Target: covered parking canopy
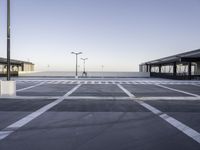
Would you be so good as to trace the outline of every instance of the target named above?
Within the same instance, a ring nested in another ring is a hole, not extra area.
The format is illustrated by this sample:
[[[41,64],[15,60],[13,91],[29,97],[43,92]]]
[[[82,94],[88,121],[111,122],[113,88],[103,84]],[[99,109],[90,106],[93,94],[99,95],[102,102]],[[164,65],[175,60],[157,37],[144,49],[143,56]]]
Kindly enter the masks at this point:
[[[199,79],[200,75],[200,49],[196,49],[198,50],[195,50],[179,54],[171,56],[158,59],[150,61],[140,64],[140,71],[143,72],[150,72],[151,74],[151,76],[162,77],[177,79]]]
[[[13,76],[18,74],[19,71],[34,71],[34,64],[32,62],[28,62],[24,61],[16,60],[11,59],[11,67],[10,69],[11,73]],[[5,76],[7,71],[7,59],[5,58],[0,57],[0,77],[3,76]]]

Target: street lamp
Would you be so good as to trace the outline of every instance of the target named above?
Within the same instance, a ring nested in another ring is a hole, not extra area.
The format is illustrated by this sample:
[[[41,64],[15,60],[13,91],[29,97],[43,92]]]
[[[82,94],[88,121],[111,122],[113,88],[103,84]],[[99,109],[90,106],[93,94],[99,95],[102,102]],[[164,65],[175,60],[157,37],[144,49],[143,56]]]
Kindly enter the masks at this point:
[[[83,59],[83,71],[82,76],[87,76],[87,74],[85,70],[85,61],[89,59],[87,58],[81,58],[82,61]]]
[[[7,0],[7,81],[11,80],[10,79],[10,0]]]
[[[76,71],[75,78],[78,78],[78,55],[83,53],[81,52],[71,52],[71,54],[75,54],[76,56]]]

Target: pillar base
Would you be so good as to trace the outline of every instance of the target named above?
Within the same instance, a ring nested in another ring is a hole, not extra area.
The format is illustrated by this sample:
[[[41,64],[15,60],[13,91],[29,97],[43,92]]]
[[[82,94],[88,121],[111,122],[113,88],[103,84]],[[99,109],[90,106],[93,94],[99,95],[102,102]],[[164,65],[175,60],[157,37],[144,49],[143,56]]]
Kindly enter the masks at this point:
[[[14,81],[0,81],[0,96],[16,96],[16,82]]]

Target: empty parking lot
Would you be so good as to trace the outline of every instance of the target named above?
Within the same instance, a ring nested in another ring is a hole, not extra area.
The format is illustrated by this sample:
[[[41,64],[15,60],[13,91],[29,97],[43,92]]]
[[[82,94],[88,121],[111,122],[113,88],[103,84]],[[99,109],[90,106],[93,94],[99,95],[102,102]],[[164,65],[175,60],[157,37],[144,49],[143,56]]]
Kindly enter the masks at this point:
[[[35,150],[52,149],[67,150],[100,150],[104,149],[115,150],[130,150],[134,149],[139,150],[147,149],[151,150],[160,149],[200,150],[200,81],[184,81],[152,79],[92,79],[88,80],[40,79],[17,79],[17,96],[11,98],[1,97],[0,102],[0,150]]]

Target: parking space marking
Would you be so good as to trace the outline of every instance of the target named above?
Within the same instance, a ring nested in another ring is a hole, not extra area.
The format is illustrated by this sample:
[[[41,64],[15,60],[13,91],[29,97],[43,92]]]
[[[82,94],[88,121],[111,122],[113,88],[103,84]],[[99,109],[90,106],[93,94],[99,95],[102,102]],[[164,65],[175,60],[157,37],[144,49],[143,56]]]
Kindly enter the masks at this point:
[[[39,83],[35,85],[24,88],[16,90],[18,92],[30,89],[36,87],[40,86],[40,85],[44,84],[44,82],[40,82],[42,83]]]
[[[86,99],[91,100],[130,100],[130,97],[111,97],[113,96],[109,97],[108,95],[108,97],[94,96],[69,96],[64,99],[76,99],[74,100],[79,99],[77,100],[81,99],[85,99],[88,100]]]
[[[200,143],[200,133],[196,131],[188,126],[173,118],[166,114],[161,114],[163,115],[159,115],[160,117],[175,127],[190,137],[199,143]]]
[[[187,92],[180,90],[168,87],[163,85],[157,84],[154,85],[167,89],[169,89],[169,90],[177,92],[182,93],[193,96],[198,97],[200,97],[200,95],[195,94]]]
[[[10,97],[6,96],[0,96],[0,100],[4,100],[11,99],[11,100],[16,99],[31,100],[36,99],[34,100],[40,99],[38,100],[45,99],[57,99],[61,96],[8,96]]]
[[[78,85],[77,85],[63,96],[54,101],[49,104],[46,105],[34,112],[21,119],[16,122],[12,124],[0,131],[0,140],[2,140],[18,129],[25,125],[34,119],[41,115],[45,112],[47,111],[61,102],[67,97],[73,93],[75,91],[82,85],[80,84]]]
[[[126,89],[120,84],[118,84],[116,85],[130,97],[133,98],[135,98],[135,95],[134,95]]]
[[[198,84],[191,84],[198,87],[200,87],[200,85]]]
[[[137,103],[149,110],[153,113],[161,118],[173,126],[177,129],[182,132],[186,135],[194,140],[200,144],[200,133],[196,131],[188,126],[184,124],[172,117],[164,113],[158,109],[142,101],[139,101],[134,99]],[[130,95],[130,98],[134,97],[134,95],[126,89],[123,86],[118,84],[119,88],[121,88],[129,97]]]
[[[144,100],[189,100],[187,101],[194,100],[198,100],[199,102],[200,98],[200,97],[192,97],[194,96],[190,97],[192,96],[184,97],[174,97],[168,96],[170,97],[163,96],[165,97],[160,96],[162,97],[139,97],[135,99]]]
[[[185,85],[200,84],[200,82],[198,81],[167,81],[150,80],[124,80],[126,81],[120,80],[101,80],[103,81],[95,80],[45,80],[46,83],[55,84],[73,84],[73,82],[77,82],[77,84],[96,84],[97,81],[100,84],[135,84],[133,85],[138,84],[145,84],[143,85],[150,84],[159,84],[166,85],[164,84],[175,85]],[[17,80],[18,83],[22,82],[25,83],[37,83],[45,81],[43,80]]]
[[[130,100],[130,99],[135,100],[149,100],[147,101],[155,100],[153,101],[158,100],[183,100],[192,101],[196,100],[194,101],[199,101],[200,99],[199,97],[190,97],[192,96],[186,97],[161,97],[163,96],[159,97],[131,97],[133,98],[128,97],[124,96],[126,97],[116,97],[118,96],[114,97],[110,96],[110,97],[108,96],[104,97],[106,96],[101,97],[103,96],[69,96],[65,99],[100,99],[98,100],[104,99],[121,100],[119,99],[127,100],[125,99]],[[1,96],[0,98],[1,98],[0,100],[15,99],[20,99],[31,100],[36,99],[34,100],[49,99],[57,99],[61,96],[20,96],[8,97],[4,96],[6,97]]]

